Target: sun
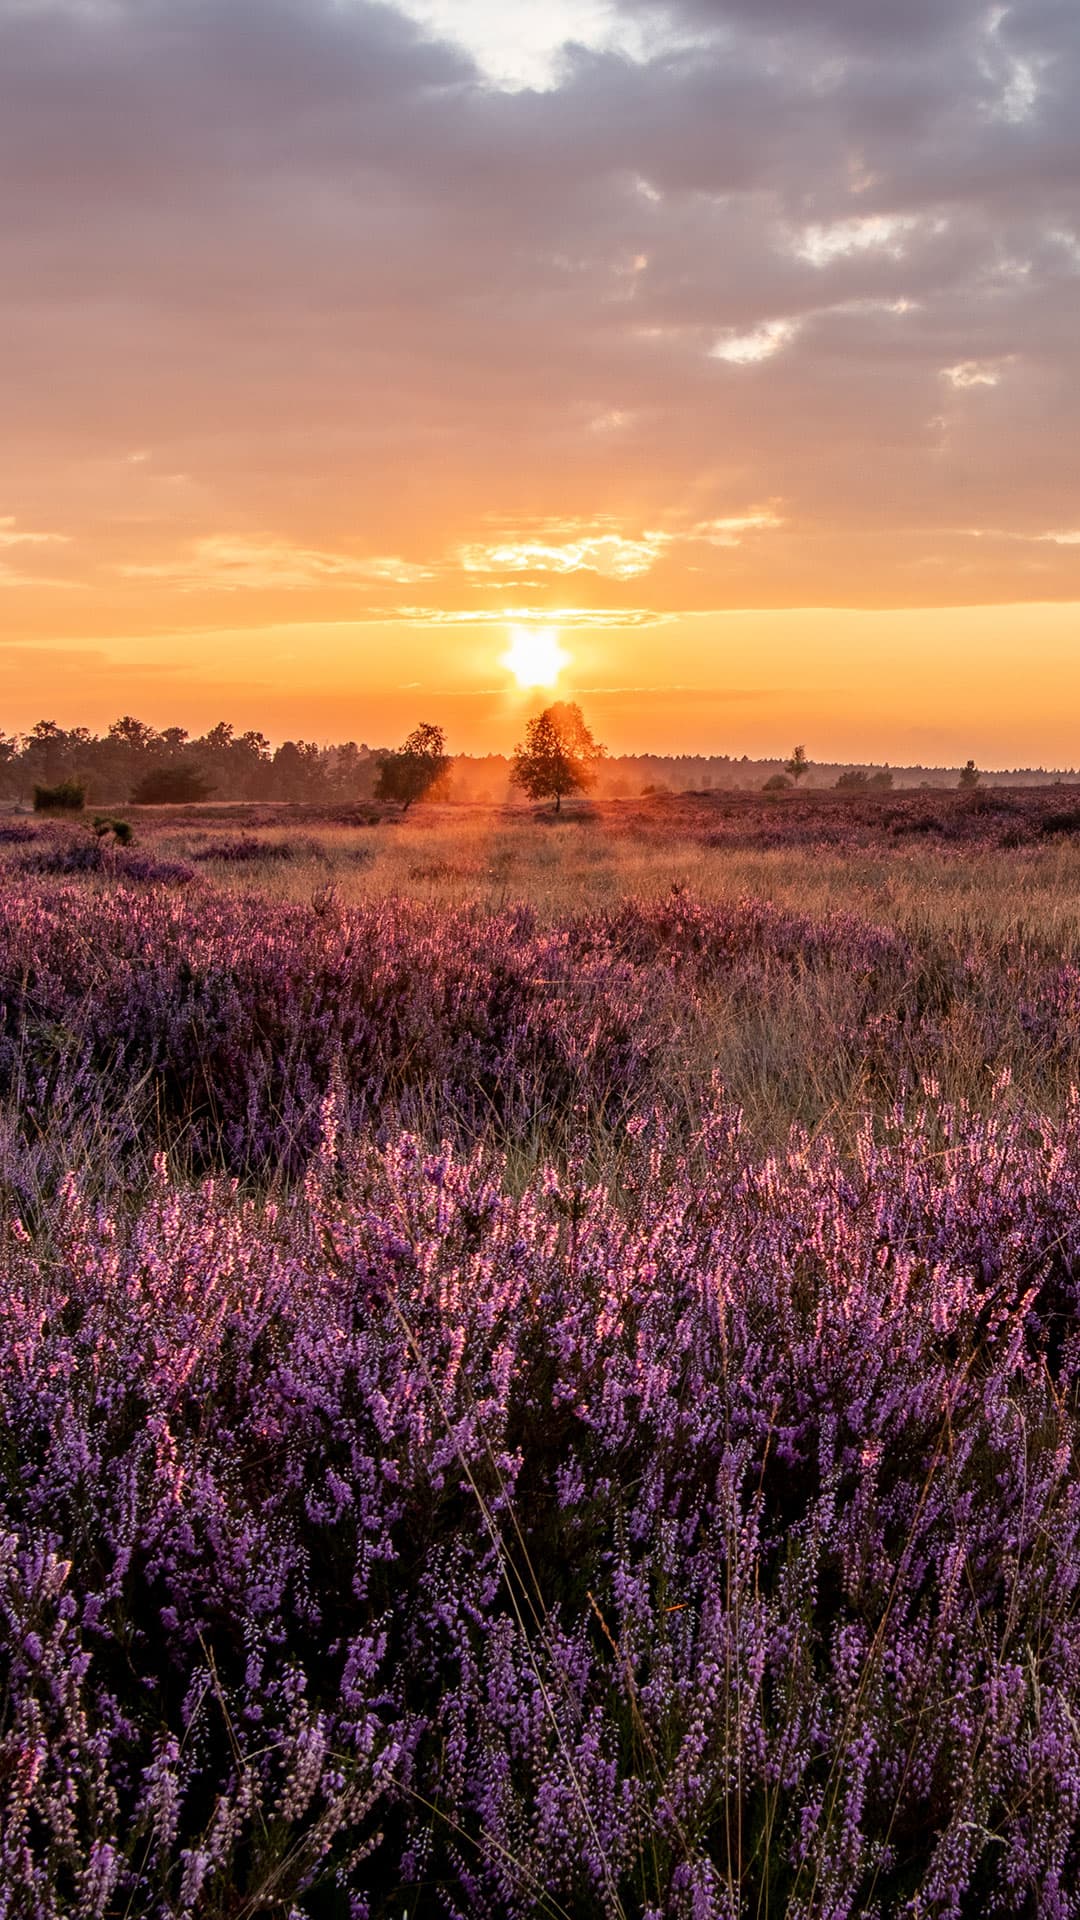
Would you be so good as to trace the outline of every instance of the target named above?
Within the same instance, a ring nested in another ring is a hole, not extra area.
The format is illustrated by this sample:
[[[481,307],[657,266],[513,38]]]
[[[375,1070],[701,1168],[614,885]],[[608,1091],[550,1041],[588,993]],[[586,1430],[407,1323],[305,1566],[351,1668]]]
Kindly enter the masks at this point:
[[[558,628],[510,627],[510,644],[500,663],[512,673],[522,689],[554,686],[563,668],[569,664],[569,657],[561,645]]]

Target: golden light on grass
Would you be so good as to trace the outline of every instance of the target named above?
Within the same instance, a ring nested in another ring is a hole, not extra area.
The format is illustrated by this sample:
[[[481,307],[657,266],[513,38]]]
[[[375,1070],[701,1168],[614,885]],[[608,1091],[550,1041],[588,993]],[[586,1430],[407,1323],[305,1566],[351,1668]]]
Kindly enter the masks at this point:
[[[561,645],[559,630],[555,627],[536,627],[516,626],[509,629],[511,643],[499,662],[515,677],[520,689],[552,688],[564,667],[569,664],[569,656]]]

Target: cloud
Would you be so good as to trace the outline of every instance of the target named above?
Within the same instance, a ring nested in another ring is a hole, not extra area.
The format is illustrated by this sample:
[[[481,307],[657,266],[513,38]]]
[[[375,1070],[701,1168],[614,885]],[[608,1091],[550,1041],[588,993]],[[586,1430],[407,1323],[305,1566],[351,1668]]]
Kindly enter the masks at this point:
[[[76,581],[25,570],[0,557],[0,589],[42,589],[67,591],[78,585]],[[51,532],[45,532],[22,528],[13,516],[0,516],[0,556],[6,550],[24,546],[38,547],[47,545],[66,544],[66,536]]]
[[[57,533],[28,530],[18,526],[14,516],[0,516],[0,548],[8,548],[20,545],[35,545],[63,543],[66,537]]]
[[[127,578],[168,583],[189,591],[281,591],[304,590],[327,585],[368,584],[374,581],[413,584],[430,576],[428,569],[391,556],[357,560],[343,554],[295,547],[285,542],[213,535],[196,542],[192,550],[182,557],[150,562],[122,562],[116,570]]]
[[[95,632],[207,592],[300,593],[373,617],[416,605],[421,581],[453,620],[499,583],[572,580],[591,617],[626,618],[640,578],[660,611],[733,605],[905,604],[931,575],[939,598],[1013,598],[1075,591],[1069,542],[1009,540],[974,556],[964,526],[1069,528],[1077,514],[1073,453],[1080,430],[1080,159],[1073,122],[1080,75],[1080,14],[1056,0],[778,0],[618,0],[539,10],[531,0],[187,0],[22,0],[0,10],[0,221],[7,237],[0,305],[1,485],[20,513],[0,523],[0,548],[30,554],[38,526],[70,528],[73,554],[94,556],[81,588]],[[759,501],[784,502],[769,526],[740,522]],[[510,72],[515,42],[537,66]]]
[[[754,365],[770,358],[781,351],[794,340],[799,330],[799,322],[790,319],[766,320],[744,334],[730,330],[712,345],[710,352],[711,356],[736,366]]]
[[[729,547],[740,545],[747,534],[773,531],[780,528],[786,523],[771,507],[739,515],[732,515],[698,523],[694,528],[690,537],[704,541],[711,545]]]
[[[547,628],[553,625],[582,629],[607,629],[634,628],[664,624],[673,616],[661,610],[631,606],[615,608],[571,606],[546,606],[514,605],[497,608],[400,606],[393,615],[383,614],[384,618],[395,617],[414,625],[428,627],[498,627],[539,625]]]
[[[650,571],[670,544],[672,534],[646,531],[637,539],[612,531],[581,532],[568,540],[504,540],[489,544],[479,543],[462,548],[460,559],[466,573],[494,573],[506,575],[548,572],[563,575],[586,571],[617,580],[630,580]]]
[[[999,528],[987,528],[971,527],[963,530],[967,537],[979,540],[1006,541],[1015,541],[1039,545],[1051,545],[1061,547],[1080,547],[1080,530],[1067,530],[1024,532]]]
[[[942,369],[942,375],[957,389],[967,389],[980,386],[995,387],[999,384],[1000,374],[998,366],[973,360],[967,360]]]
[[[880,252],[895,260],[904,258],[906,236],[918,229],[920,222],[916,216],[878,214],[842,219],[829,224],[811,223],[794,236],[792,244],[796,256],[821,270],[835,262],[865,253]]]

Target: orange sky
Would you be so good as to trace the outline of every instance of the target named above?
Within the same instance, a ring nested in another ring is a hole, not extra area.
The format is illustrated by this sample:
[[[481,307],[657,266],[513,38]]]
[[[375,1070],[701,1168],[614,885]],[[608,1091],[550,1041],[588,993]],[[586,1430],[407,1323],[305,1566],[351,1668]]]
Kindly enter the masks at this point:
[[[7,238],[0,308],[0,729],[48,718],[101,727],[122,711],[197,728],[221,717],[283,735],[390,741],[420,717],[443,721],[455,748],[509,747],[526,698],[500,663],[512,623],[558,625],[570,661],[561,679],[612,748],[771,753],[804,738],[818,757],[1066,765],[1080,761],[1080,153],[1072,106],[1080,69],[1080,15],[1042,0],[989,9],[970,0],[616,0],[418,0],[387,6],[360,0],[21,0],[0,15],[0,223]]]

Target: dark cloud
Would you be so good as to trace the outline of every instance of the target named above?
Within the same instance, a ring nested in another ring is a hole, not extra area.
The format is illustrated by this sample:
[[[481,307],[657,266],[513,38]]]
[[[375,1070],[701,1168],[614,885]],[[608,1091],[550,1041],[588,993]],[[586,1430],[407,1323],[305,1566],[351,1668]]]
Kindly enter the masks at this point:
[[[780,31],[801,36],[813,34],[828,36],[844,50],[911,45],[912,41],[935,43],[952,38],[987,12],[979,0],[671,0],[666,8],[657,7],[656,0],[622,0],[624,12],[657,18],[666,13],[672,21],[691,25],[712,35],[723,35],[735,24],[759,33]]]

